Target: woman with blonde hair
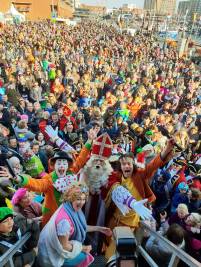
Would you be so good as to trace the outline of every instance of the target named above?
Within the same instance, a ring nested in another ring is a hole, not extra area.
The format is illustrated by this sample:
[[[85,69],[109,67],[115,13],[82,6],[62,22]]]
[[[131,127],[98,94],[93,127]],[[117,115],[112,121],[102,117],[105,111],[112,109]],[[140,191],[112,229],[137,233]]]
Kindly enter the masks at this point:
[[[176,223],[183,227],[184,227],[185,223],[185,220],[189,213],[188,208],[186,204],[179,204],[177,207],[176,211],[177,212],[170,216],[170,217],[168,221],[169,225],[174,224],[172,223]]]
[[[86,232],[98,231],[108,235],[112,234],[109,228],[94,226],[87,226],[85,217],[82,211],[82,208],[88,198],[89,192],[88,187],[82,184],[75,184],[70,186],[62,196],[62,201],[63,203],[53,215],[50,220],[44,228],[41,233],[38,245],[39,252],[38,257],[38,262],[40,266],[51,267],[69,267],[67,266],[76,267],[87,267],[93,262],[93,258],[90,252],[92,248],[90,245],[88,246],[83,245],[86,237]]]
[[[176,143],[181,146],[181,148],[185,150],[187,148],[189,141],[189,137],[187,132],[185,128],[181,128],[175,135],[174,138]]]

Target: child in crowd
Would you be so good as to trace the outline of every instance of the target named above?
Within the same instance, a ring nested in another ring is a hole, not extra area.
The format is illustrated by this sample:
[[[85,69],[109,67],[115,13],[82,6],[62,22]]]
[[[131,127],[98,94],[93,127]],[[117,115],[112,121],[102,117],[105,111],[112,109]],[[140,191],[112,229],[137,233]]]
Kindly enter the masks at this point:
[[[27,220],[21,216],[16,216],[15,218],[13,211],[7,207],[0,207],[0,255],[2,255],[14,244],[27,232],[31,232],[31,237],[17,253],[13,256],[14,266],[17,267],[27,267],[34,263],[37,253],[37,249],[36,249],[40,232],[39,227],[35,222],[31,222]]]

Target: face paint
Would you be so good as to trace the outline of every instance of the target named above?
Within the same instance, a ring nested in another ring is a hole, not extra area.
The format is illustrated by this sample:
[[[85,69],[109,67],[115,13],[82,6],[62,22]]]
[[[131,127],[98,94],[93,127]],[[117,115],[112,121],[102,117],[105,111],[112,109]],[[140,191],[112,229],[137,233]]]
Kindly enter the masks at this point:
[[[61,178],[61,177],[65,177],[66,175],[66,173],[68,169],[68,161],[65,159],[57,159],[55,165],[55,171],[57,175],[57,176]]]

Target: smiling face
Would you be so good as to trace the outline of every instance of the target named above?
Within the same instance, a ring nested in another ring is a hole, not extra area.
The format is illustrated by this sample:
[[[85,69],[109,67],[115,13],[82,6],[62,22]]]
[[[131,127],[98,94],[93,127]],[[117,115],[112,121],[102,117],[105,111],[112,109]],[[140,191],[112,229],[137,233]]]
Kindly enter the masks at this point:
[[[132,176],[134,163],[133,159],[130,157],[125,157],[121,159],[120,158],[120,162],[122,173],[123,171],[123,176],[126,178],[128,178]]]
[[[192,226],[194,225],[193,221],[193,217],[194,216],[190,215],[186,218],[185,222],[187,225]]]
[[[38,141],[43,141],[44,139],[44,135],[41,133],[39,133],[38,136]]]
[[[66,173],[68,169],[68,161],[65,159],[57,159],[55,163],[55,171],[57,175],[57,176],[61,178],[61,177],[65,177]]]
[[[78,196],[76,200],[72,202],[73,209],[76,211],[79,211],[84,205],[86,201],[86,195],[82,193],[82,194]]]
[[[66,125],[66,128],[67,132],[71,133],[72,131],[73,133],[73,126],[72,122],[68,122]]]
[[[32,197],[31,193],[27,191],[23,198],[22,197],[19,203],[19,205],[23,208],[25,208],[29,206],[32,202]]]
[[[185,218],[188,213],[186,210],[182,209],[178,209],[177,212],[179,218],[181,219]]]
[[[0,233],[7,234],[11,232],[13,228],[14,222],[12,217],[9,217],[7,218],[0,223]]]

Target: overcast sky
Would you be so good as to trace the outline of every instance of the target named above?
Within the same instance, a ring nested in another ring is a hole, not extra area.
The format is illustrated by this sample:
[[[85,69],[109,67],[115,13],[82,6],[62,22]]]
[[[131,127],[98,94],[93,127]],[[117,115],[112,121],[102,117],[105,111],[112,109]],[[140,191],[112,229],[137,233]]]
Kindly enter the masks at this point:
[[[138,7],[143,7],[144,1],[142,0],[80,0],[81,3],[97,5],[107,5],[108,8],[109,6],[109,8],[122,6],[122,4],[134,4]],[[176,1],[179,2],[179,0]]]

